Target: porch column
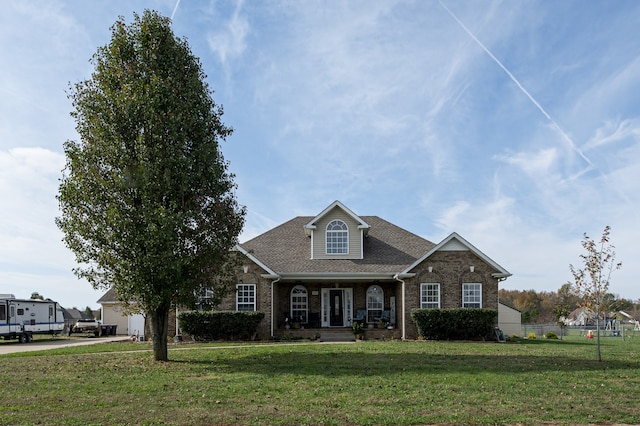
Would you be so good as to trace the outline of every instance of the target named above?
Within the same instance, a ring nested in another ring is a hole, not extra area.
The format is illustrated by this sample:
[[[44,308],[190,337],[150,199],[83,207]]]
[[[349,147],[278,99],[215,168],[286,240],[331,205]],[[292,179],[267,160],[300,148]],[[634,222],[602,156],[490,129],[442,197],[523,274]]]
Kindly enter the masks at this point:
[[[401,340],[405,341],[406,337],[406,323],[405,302],[406,304],[405,297],[405,281],[401,279],[401,295],[402,315],[402,319]]]

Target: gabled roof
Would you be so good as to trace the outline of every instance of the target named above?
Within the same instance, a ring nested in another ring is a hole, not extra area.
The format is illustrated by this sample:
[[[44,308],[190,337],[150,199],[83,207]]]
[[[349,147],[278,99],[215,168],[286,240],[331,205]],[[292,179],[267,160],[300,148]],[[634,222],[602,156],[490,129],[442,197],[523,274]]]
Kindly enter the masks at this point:
[[[114,288],[112,287],[101,297],[98,299],[96,303],[101,304],[105,304],[114,303],[118,302],[117,295]]]
[[[246,250],[240,245],[239,244],[235,246],[235,250],[239,251],[246,256],[252,261],[265,270],[267,274],[272,275],[277,275],[277,274],[264,264],[251,253]]]
[[[511,276],[512,274],[483,253],[470,243],[455,232],[453,232],[441,242],[435,246],[405,269],[402,273],[409,273],[414,268],[436,252],[441,251],[470,251],[482,260],[493,267],[497,272],[491,275],[497,278],[505,278]]]
[[[333,207],[342,205],[336,202],[316,217],[300,216],[292,219],[238,246],[264,265],[266,271],[270,271],[284,278],[310,278],[322,276],[333,279],[341,277],[355,279],[359,277],[372,279],[378,276],[382,279],[391,279],[393,275],[405,269],[436,245],[435,244],[376,216],[354,216],[361,224],[369,229],[368,235],[363,241],[364,255],[363,259],[311,259],[311,241],[304,231]]]
[[[89,319],[89,316],[79,309],[73,308],[65,309],[67,308],[62,308],[63,314],[63,318],[66,320]]]
[[[522,311],[516,308],[512,305],[499,300],[499,302],[498,300],[499,305],[505,306],[505,307],[521,313]]]
[[[364,220],[349,209],[340,202],[336,200],[330,205],[326,208],[318,215],[310,220],[304,227],[305,232],[308,237],[312,230],[316,230],[316,223],[332,211],[336,207],[342,210],[356,222],[358,223],[358,229],[363,229],[365,234],[366,235],[370,227]]]

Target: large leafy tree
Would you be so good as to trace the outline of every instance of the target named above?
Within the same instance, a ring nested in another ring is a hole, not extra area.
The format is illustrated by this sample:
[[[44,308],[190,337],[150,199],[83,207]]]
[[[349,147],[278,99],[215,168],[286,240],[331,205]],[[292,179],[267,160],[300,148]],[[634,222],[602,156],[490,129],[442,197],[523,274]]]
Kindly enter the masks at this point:
[[[219,143],[232,133],[232,129],[221,122],[222,108],[214,102],[199,60],[192,53],[186,40],[174,36],[169,19],[151,11],[145,11],[141,17],[134,13],[134,21],[128,25],[121,16],[112,27],[110,43],[98,49],[91,61],[95,68],[90,79],[70,86],[69,92],[80,141],[66,141],[64,148],[67,160],[58,195],[61,213],[56,222],[63,232],[66,245],[74,252],[80,266],[73,271],[99,289],[114,288],[119,299],[145,313],[151,322],[154,359],[168,360],[167,345],[168,316],[173,305],[191,305],[204,290],[213,288],[219,297],[229,286],[233,272],[230,249],[234,246],[244,223],[245,209],[236,202],[234,178],[219,150]]]
[[[618,269],[622,266],[621,262],[615,263],[615,248],[610,242],[610,227],[606,226],[599,241],[595,241],[585,233],[581,244],[586,252],[580,255],[583,264],[581,268],[570,265],[570,270],[574,278],[572,285],[576,293],[581,299],[583,306],[592,310],[596,316],[597,358],[601,362],[600,337],[600,317],[603,310],[607,308],[607,297],[611,275],[614,269]]]

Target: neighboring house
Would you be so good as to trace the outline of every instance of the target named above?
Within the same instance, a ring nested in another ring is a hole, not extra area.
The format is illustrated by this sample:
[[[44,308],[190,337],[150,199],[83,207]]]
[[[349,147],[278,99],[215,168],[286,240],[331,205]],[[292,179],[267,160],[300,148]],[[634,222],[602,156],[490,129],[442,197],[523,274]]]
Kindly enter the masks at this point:
[[[75,308],[62,308],[65,325],[64,328],[63,333],[67,333],[70,328],[80,319],[89,319],[89,316],[83,311],[79,310]]]
[[[584,307],[576,309],[569,314],[563,321],[566,325],[576,327],[591,325],[591,324],[595,325],[595,313],[589,309]]]
[[[640,321],[637,319],[640,318],[640,312],[636,311],[632,312],[631,314],[624,311],[619,311],[619,313],[622,318],[623,322],[629,323],[634,325],[634,330],[640,330]]]
[[[118,301],[113,288],[108,291],[97,301],[101,306],[102,314],[101,312],[102,324],[117,325],[116,333],[124,335],[135,336],[144,340],[145,332],[145,317],[141,314],[128,314],[124,312],[122,303]]]
[[[266,314],[258,333],[259,338],[266,339],[292,335],[313,336],[327,330],[351,327],[354,321],[361,320],[369,325],[377,324],[381,318],[391,329],[380,330],[381,337],[417,338],[417,329],[410,316],[411,310],[417,308],[485,308],[498,309],[498,283],[510,276],[509,272],[455,232],[451,234],[437,245],[376,216],[359,216],[337,200],[315,217],[296,217],[236,247],[246,258],[242,270],[238,270],[236,292],[221,304],[220,309],[261,311]]]
[[[499,301],[498,308],[498,325],[505,337],[510,337],[515,335],[520,336],[521,334],[521,311],[514,308]]]

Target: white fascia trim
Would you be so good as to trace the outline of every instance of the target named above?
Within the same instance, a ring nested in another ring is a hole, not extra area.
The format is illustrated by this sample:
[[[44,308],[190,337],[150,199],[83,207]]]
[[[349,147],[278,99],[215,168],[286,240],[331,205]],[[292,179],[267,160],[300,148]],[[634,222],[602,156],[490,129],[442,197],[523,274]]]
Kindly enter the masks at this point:
[[[490,265],[499,272],[492,274],[494,277],[503,278],[513,275],[490,258],[454,231],[447,237],[428,252],[403,271],[403,273],[407,273],[440,249],[454,238],[465,246],[473,253],[483,260],[486,263]]]
[[[234,249],[240,252],[267,272],[268,274],[273,275],[278,275],[268,267],[254,256],[251,254],[246,250],[239,245],[236,245]]]
[[[393,280],[397,274],[393,273],[364,273],[360,272],[348,273],[341,273],[333,272],[327,273],[305,272],[299,272],[295,273],[286,273],[280,274],[281,280],[303,280],[336,281],[361,281],[384,280]],[[408,274],[413,276],[416,274]]]

